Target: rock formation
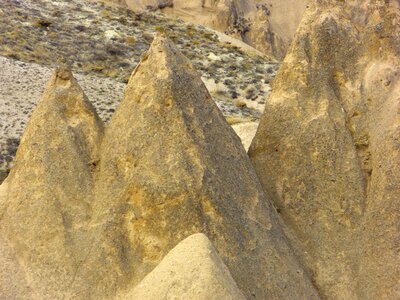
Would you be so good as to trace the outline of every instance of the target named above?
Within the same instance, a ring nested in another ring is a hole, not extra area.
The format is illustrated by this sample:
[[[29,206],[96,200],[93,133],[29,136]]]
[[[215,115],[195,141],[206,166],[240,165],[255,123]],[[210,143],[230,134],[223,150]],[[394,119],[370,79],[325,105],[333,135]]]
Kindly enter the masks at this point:
[[[276,214],[259,185],[256,175],[238,137],[224,119],[192,65],[165,37],[158,36],[133,73],[128,84],[124,98],[112,119],[104,136],[94,210],[96,214],[93,224],[99,224],[102,238],[93,250],[104,249],[94,257],[106,257],[110,264],[107,273],[111,268],[119,275],[114,285],[129,288],[150,272],[175,245],[190,235],[199,232],[205,233],[212,242],[240,288],[247,297],[274,297],[289,298],[296,294],[309,298],[317,298],[317,294],[294,257]],[[95,281],[104,280],[106,274],[99,274]],[[108,289],[112,284],[107,280],[104,284]],[[106,290],[101,293],[114,293]]]
[[[139,283],[132,292],[122,296],[121,299],[186,299],[200,300],[207,299],[216,299],[220,300],[237,299],[245,299],[233,279],[231,275],[208,238],[203,234],[194,234],[181,242],[167,254],[160,264]]]
[[[190,235],[201,232],[208,236],[243,294],[248,298],[295,298],[319,299],[318,293],[294,255],[290,244],[283,231],[284,226],[261,188],[250,161],[233,129],[227,124],[191,63],[164,36],[157,36],[131,77],[124,98],[103,135],[103,125],[70,72],[65,68],[57,69],[26,130],[17,153],[15,166],[0,188],[0,243],[1,259],[0,274],[11,274],[0,278],[1,295],[7,298],[22,295],[28,299],[112,299],[130,291],[158,265],[171,249]],[[230,280],[221,284],[232,287],[234,283]],[[228,276],[225,270],[218,278]]]
[[[32,116],[16,155],[15,165],[10,174],[0,188],[0,257],[7,262],[0,266],[0,274],[5,275],[0,278],[0,295],[7,299],[19,299],[18,292],[25,296],[21,298],[59,299],[68,294],[76,272],[83,259],[82,254],[90,241],[86,238],[86,227],[91,215],[91,193],[93,189],[93,167],[99,159],[99,147],[103,132],[103,126],[98,116],[67,68],[63,67],[56,70],[52,77],[42,98]],[[26,294],[31,289],[32,295]],[[9,280],[14,284],[6,284]]]
[[[0,18],[0,36],[4,41],[0,46],[0,120],[0,183],[5,179],[12,165],[20,139],[32,112],[43,92],[43,88],[51,75],[55,57],[74,57],[73,64],[76,78],[96,109],[102,120],[107,123],[122,97],[124,89],[135,66],[139,63],[141,54],[149,47],[155,31],[163,27],[168,35],[191,61],[200,74],[208,90],[228,121],[235,119],[235,123],[259,119],[265,102],[264,97],[270,90],[270,83],[275,76],[278,64],[243,42],[203,27],[176,20],[159,13],[135,12],[128,9],[85,0],[62,1],[64,15],[60,15],[60,2],[56,0],[25,0],[23,1],[0,1],[0,11],[6,12]],[[237,101],[246,102],[247,107],[236,105]],[[31,20],[26,24],[20,19]],[[79,38],[73,38],[78,33]]]
[[[300,22],[304,11],[309,0],[261,0],[257,1],[253,1],[256,3],[246,17],[251,25],[243,40],[250,45],[263,52],[272,55],[278,59],[282,60],[291,44],[292,40]]]
[[[305,263],[314,272],[314,279],[323,297],[329,299],[395,299],[399,297],[400,260],[399,253],[399,207],[400,183],[399,178],[400,164],[399,139],[400,127],[399,116],[400,76],[400,26],[399,3],[395,1],[314,1],[305,14],[292,46],[287,55],[274,83],[273,91],[267,103],[259,128],[250,148],[249,153],[264,188],[271,197],[282,217],[293,233],[300,238],[302,245],[299,251]]]
[[[226,1],[212,0],[204,0],[200,1],[186,0],[126,0],[127,6],[135,10],[148,9],[154,10],[161,9],[166,14],[178,17],[184,20],[200,24],[228,34],[242,40],[263,53],[274,56],[279,59],[283,59],[301,19],[303,13],[306,7],[308,0],[230,0]]]

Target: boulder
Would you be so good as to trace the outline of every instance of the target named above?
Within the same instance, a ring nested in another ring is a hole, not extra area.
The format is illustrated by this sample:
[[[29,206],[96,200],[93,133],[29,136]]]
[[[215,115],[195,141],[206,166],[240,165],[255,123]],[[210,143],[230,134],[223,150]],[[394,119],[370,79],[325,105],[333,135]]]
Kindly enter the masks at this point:
[[[230,300],[234,299],[241,300],[245,299],[219,255],[207,237],[203,234],[198,233],[190,236],[181,242],[168,253],[154,270],[150,273],[137,285],[133,291],[121,297],[121,299],[187,299],[200,300],[207,299]]]

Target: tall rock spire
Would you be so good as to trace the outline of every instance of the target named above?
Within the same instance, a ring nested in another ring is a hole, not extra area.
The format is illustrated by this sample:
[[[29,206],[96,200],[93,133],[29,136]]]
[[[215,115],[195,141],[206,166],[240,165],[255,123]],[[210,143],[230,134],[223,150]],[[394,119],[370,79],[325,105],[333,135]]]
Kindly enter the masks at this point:
[[[250,162],[239,140],[212,100],[200,77],[191,64],[165,36],[158,35],[130,78],[123,100],[113,117],[103,140],[101,161],[94,210],[97,214],[93,224],[99,231],[93,256],[109,263],[108,273],[100,273],[92,279],[97,282],[103,280],[100,293],[111,294],[120,289],[132,287],[151,271],[174,246],[190,235],[201,232],[209,237],[240,288],[247,297],[260,299],[271,298],[286,299],[300,297],[315,299],[319,297],[304,271],[295,259],[276,212],[263,192]],[[118,274],[116,281],[110,282],[109,273]]]
[[[27,285],[32,292],[32,297],[43,299],[60,299],[69,293],[69,286],[74,279],[74,275],[83,258],[84,249],[88,246],[84,239],[86,223],[90,220],[91,208],[91,192],[93,188],[93,169],[99,158],[99,147],[103,132],[103,124],[67,67],[63,66],[56,69],[49,82],[43,97],[34,112],[22,138],[16,157],[15,166],[6,180],[0,187],[0,234],[1,250],[7,250],[8,254],[3,257],[14,257],[14,264],[1,264],[1,273],[15,276],[15,286],[9,285],[4,293],[12,298],[16,295],[11,289],[18,285],[20,290]],[[0,282],[8,278],[2,276]],[[31,298],[28,294],[24,297]]]
[[[399,120],[400,26],[399,3],[395,1],[332,1],[318,0],[310,3],[292,46],[287,55],[275,80],[272,94],[268,100],[256,135],[249,150],[249,154],[264,188],[271,196],[283,219],[302,241],[302,247],[299,252],[308,266],[313,270],[315,282],[325,299],[398,299],[400,270],[399,218],[400,190],[399,174]]]

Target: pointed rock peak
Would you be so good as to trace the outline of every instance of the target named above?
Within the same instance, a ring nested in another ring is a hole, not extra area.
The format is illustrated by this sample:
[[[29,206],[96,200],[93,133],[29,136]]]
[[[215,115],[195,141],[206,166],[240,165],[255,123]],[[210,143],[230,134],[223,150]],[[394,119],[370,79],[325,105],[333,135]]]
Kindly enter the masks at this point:
[[[176,48],[172,41],[168,38],[166,34],[164,33],[156,32],[153,41],[148,52],[149,53],[159,53],[172,54],[176,54],[178,50]]]
[[[159,48],[160,50],[167,45],[171,45],[172,44],[171,42],[165,33],[157,32],[156,32],[150,49],[154,49]]]
[[[130,82],[132,82],[132,79],[139,69],[145,65],[150,65],[150,66],[154,73],[152,74],[158,77],[162,77],[168,74],[164,71],[168,70],[173,72],[177,72],[179,70],[188,72],[195,71],[189,59],[184,56],[177,48],[172,41],[168,38],[166,34],[162,33],[156,33],[154,37],[153,41],[148,51],[147,51],[142,55],[140,63],[133,73]],[[197,72],[194,73],[200,78],[197,74]]]
[[[164,137],[168,139],[171,133],[180,134],[180,140],[188,140],[188,134],[199,133],[199,137],[194,139],[198,145],[204,140],[203,128],[205,124],[213,123],[218,130],[231,130],[211,97],[200,76],[195,70],[190,62],[164,34],[157,33],[150,48],[142,57],[140,63],[133,72],[125,92],[124,98],[114,115],[108,129],[109,139],[116,137],[121,140],[132,146],[137,143],[130,138],[140,133],[139,127],[149,132],[154,131],[159,132],[158,138],[146,138],[148,144],[157,143]],[[177,147],[174,141],[169,141],[172,147]],[[125,151],[124,145],[120,151]],[[230,135],[235,136],[233,130]]]
[[[124,299],[163,299],[168,293],[168,298],[181,299],[245,299],[242,293],[237,286],[228,269],[223,262],[208,238],[203,234],[199,233],[190,236],[178,244],[175,248],[171,250],[155,269],[144,278]]]
[[[84,92],[73,75],[69,66],[64,62],[56,67],[49,81],[42,97],[34,111],[27,127],[24,132],[16,158],[17,162],[23,156],[26,158],[22,153],[32,153],[26,149],[37,145],[41,145],[40,150],[46,152],[51,150],[48,143],[49,140],[62,144],[63,149],[69,145],[73,151],[78,151],[91,161],[96,160],[99,155],[98,148],[103,132],[103,123],[93,106],[87,98]],[[61,158],[54,157],[54,160],[60,159],[65,159],[65,157]]]
[[[56,67],[56,75],[58,79],[65,80],[71,80],[73,77],[70,67],[67,65],[63,64]]]
[[[57,113],[62,115],[68,121],[72,120],[79,123],[89,122],[102,130],[103,124],[94,107],[88,99],[77,81],[73,75],[69,64],[62,60],[55,69],[50,80],[49,81],[43,96],[38,106],[35,110],[36,114],[43,113]],[[55,110],[51,105],[55,105],[58,109]],[[34,118],[35,112],[32,118]]]
[[[288,242],[282,231],[275,212],[265,197],[249,159],[239,139],[227,122],[212,99],[200,76],[193,68],[189,60],[175,48],[173,44],[162,35],[157,35],[150,49],[137,68],[129,83],[123,100],[114,115],[103,139],[94,209],[98,214],[95,218],[99,224],[104,220],[112,220],[117,224],[129,219],[132,214],[135,218],[112,230],[104,234],[110,261],[119,261],[114,243],[115,238],[133,242],[126,245],[127,253],[136,259],[140,257],[140,263],[131,268],[132,282],[138,283],[159,263],[164,255],[185,237],[196,232],[206,232],[230,270],[237,283],[247,296],[255,295],[261,299],[272,293],[282,298],[292,298],[295,294],[311,300],[316,294],[311,284],[288,247]],[[282,288],[282,281],[291,282],[290,288]],[[114,264],[116,272],[120,272],[118,264]],[[103,284],[110,286],[108,278]],[[253,258],[247,259],[250,250]]]
[[[97,161],[99,156],[99,147],[103,132],[103,123],[78,83],[73,76],[70,67],[63,61],[54,71],[41,99],[35,109],[22,137],[16,156],[15,165],[11,173],[20,172],[28,174],[24,169],[28,165],[35,166],[37,172],[41,169],[46,176],[51,177],[49,170],[56,166],[60,166],[61,162],[66,163],[67,168],[55,168],[55,173],[65,176],[64,172],[78,170],[72,166],[84,161],[82,168],[86,168],[86,164]],[[80,157],[80,161],[78,163],[76,157]],[[39,157],[46,157],[41,161]]]
[[[69,64],[63,60],[58,62],[47,85],[43,95],[32,115],[31,122],[36,119],[36,115],[42,117],[43,114],[58,114],[60,119],[64,119],[68,122],[73,119],[78,123],[87,122],[95,122],[97,127],[102,130],[103,124],[94,107],[88,99],[78,82],[74,77]]]
[[[70,68],[68,65],[63,63],[56,66],[48,83],[41,99],[39,102],[37,107],[34,112],[38,110],[42,107],[43,109],[48,110],[49,102],[54,102],[54,104],[62,102],[65,102],[65,100],[70,100],[66,102],[75,103],[79,98],[79,102],[89,102],[80,86],[74,77]],[[66,97],[69,93],[73,93],[73,97]],[[42,106],[43,101],[47,103],[46,106]]]
[[[72,75],[71,68],[71,64],[63,57],[57,61],[56,72],[59,77],[64,79],[67,80],[68,80],[73,77]]]
[[[57,61],[57,64],[51,78],[50,82],[54,82],[56,85],[61,86],[70,85],[67,83],[71,83],[73,80],[78,85],[72,73],[71,68],[71,64],[67,62],[65,58],[62,58]]]

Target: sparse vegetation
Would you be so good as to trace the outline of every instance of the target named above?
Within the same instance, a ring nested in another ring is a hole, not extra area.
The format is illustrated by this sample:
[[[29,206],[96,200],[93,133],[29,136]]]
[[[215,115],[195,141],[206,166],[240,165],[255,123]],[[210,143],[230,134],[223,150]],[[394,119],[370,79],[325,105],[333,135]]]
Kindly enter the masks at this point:
[[[230,124],[239,123],[245,120],[259,118],[261,111],[247,107],[245,99],[262,103],[270,88],[265,84],[270,82],[276,72],[276,65],[265,58],[252,53],[246,53],[236,46],[229,43],[220,42],[217,35],[202,26],[186,23],[179,19],[171,19],[160,13],[149,12],[137,13],[123,8],[111,6],[93,1],[89,1],[82,5],[82,0],[37,0],[13,1],[0,1],[0,55],[16,60],[48,66],[52,66],[61,58],[65,58],[73,67],[75,73],[110,77],[124,83],[128,81],[131,73],[138,63],[143,52],[147,50],[152,40],[155,31],[163,31],[191,61],[206,82],[212,83],[210,91],[214,99]]]
[[[6,1],[0,3],[0,9],[8,12],[0,21],[0,35],[3,39],[0,49],[0,54],[17,59],[48,65],[54,64],[61,56],[72,62],[79,71],[99,73],[108,76],[115,76],[121,81],[126,81],[132,70],[133,66],[121,68],[121,61],[129,60],[137,63],[142,52],[148,48],[154,31],[163,31],[175,42],[192,61],[196,67],[206,60],[209,53],[212,52],[219,56],[224,56],[232,62],[241,57],[241,67],[232,66],[226,75],[226,64],[221,62],[215,62],[211,64],[204,64],[201,68],[204,77],[222,80],[228,75],[235,82],[246,76],[245,72],[253,72],[256,67],[255,60],[257,59],[258,69],[263,65],[267,66],[269,62],[259,57],[255,58],[245,54],[236,46],[219,42],[217,36],[203,27],[168,18],[161,14],[149,12],[138,14],[123,8],[108,6],[102,3],[88,2],[83,6],[73,0],[67,2],[38,0],[27,2],[32,9],[28,10],[18,2]],[[110,37],[114,44],[104,43],[106,31],[114,31],[120,38]],[[99,56],[104,63],[99,65]],[[104,57],[98,54],[103,51]]]
[[[133,36],[127,36],[125,39],[126,43],[129,45],[133,45],[136,41],[135,37]]]
[[[234,103],[236,107],[240,108],[244,108],[248,106],[247,105],[245,101],[241,100],[236,100]]]
[[[227,123],[231,125],[233,125],[238,124],[243,122],[243,118],[237,117],[226,117]]]

